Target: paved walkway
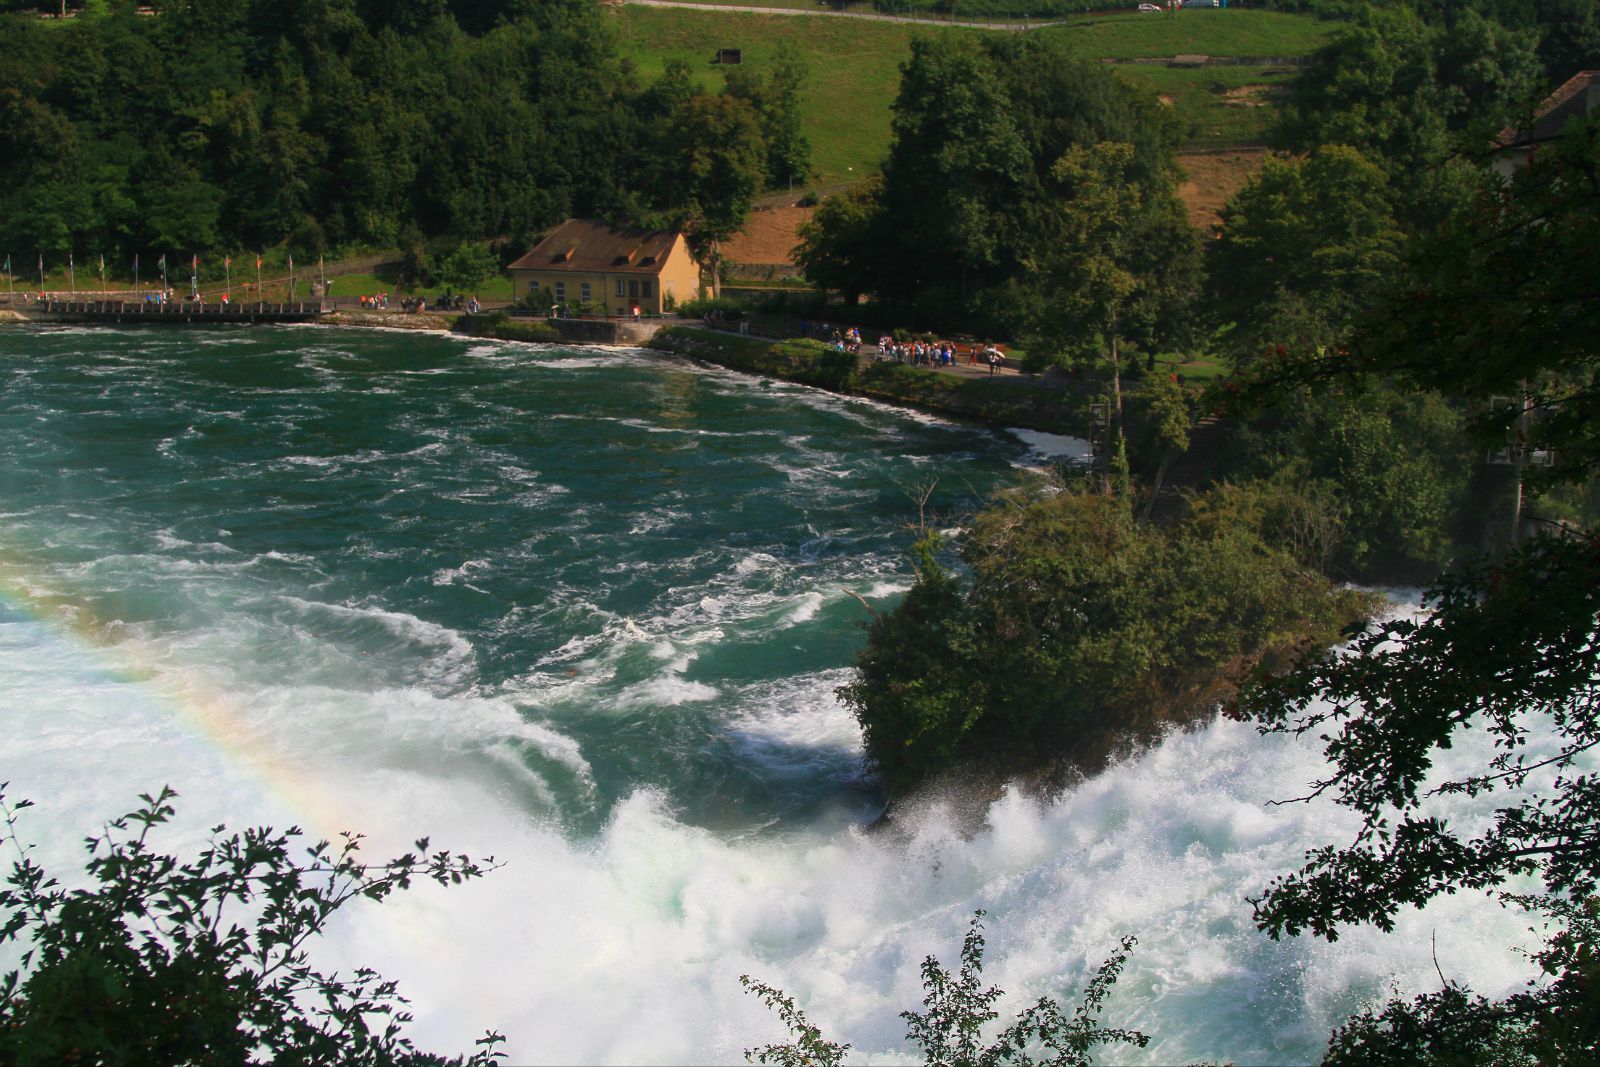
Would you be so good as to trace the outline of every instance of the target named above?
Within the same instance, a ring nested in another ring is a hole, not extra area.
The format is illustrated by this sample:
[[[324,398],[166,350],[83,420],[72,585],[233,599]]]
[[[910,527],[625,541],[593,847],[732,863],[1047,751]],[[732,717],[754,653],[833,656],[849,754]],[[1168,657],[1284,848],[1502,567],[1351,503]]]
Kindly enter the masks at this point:
[[[654,7],[692,9],[707,11],[736,12],[781,16],[832,17],[884,22],[961,27],[1019,32],[1064,24],[1066,20],[1024,21],[957,20],[948,18],[900,16],[869,12],[835,10],[821,7],[814,9],[802,8],[750,6],[696,2],[692,0],[622,0],[626,3]]]
[[[966,352],[957,356],[955,363],[949,366],[924,364],[923,369],[955,374],[962,377],[991,377],[1012,380],[1037,380],[1036,376],[1023,374],[1016,360],[1009,359],[991,375],[989,366],[985,364],[968,364]],[[890,361],[890,357],[876,344],[864,344],[859,352],[863,362]],[[907,367],[919,365],[906,363]]]

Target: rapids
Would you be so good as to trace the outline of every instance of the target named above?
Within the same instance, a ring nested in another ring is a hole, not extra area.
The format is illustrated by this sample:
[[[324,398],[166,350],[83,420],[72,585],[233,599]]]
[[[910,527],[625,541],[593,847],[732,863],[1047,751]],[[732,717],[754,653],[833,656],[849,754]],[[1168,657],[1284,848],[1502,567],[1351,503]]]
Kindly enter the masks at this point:
[[[911,816],[906,839],[864,832],[882,801],[863,765],[856,725],[838,703],[868,603],[888,608],[911,580],[904,553],[923,486],[942,522],[1078,442],[974,428],[641,352],[477,343],[430,335],[277,328],[188,333],[8,329],[0,333],[0,778],[37,803],[22,826],[56,873],[76,869],[82,836],[165,782],[182,794],[166,845],[194,846],[212,823],[298,825],[317,836],[362,830],[371,856],[406,849],[415,837],[504,862],[487,880],[443,891],[428,887],[346,914],[318,949],[323,966],[374,965],[412,997],[421,1047],[461,1052],[488,1026],[507,1032],[512,1062],[733,1063],[781,1030],[736,981],[745,972],[786,989],[859,1062],[911,1062],[898,1012],[918,1006],[921,957],[954,958],[970,913],[987,910],[988,971],[1014,1012],[1041,995],[1071,996],[1125,932],[1141,938],[1105,1017],[1154,1036],[1147,1051],[1116,1050],[1117,1061],[1277,1063],[1314,1060],[1331,1026],[1369,996],[1436,985],[1435,967],[1494,995],[1527,977],[1525,923],[1481,898],[1458,895],[1402,917],[1396,933],[1274,943],[1253,929],[1245,900],[1314,845],[1350,834],[1350,819],[1327,804],[1273,806],[1319,773],[1314,749],[1225,721],[1179,735],[1049,804],[1006,795],[974,836],[959,836],[935,799]]]

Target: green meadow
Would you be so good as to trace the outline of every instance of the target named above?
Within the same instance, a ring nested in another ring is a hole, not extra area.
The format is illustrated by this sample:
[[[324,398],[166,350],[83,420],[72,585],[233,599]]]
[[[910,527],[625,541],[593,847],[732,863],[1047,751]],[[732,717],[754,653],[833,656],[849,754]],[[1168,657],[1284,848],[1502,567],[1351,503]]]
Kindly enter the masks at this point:
[[[1276,106],[1296,74],[1293,69],[1232,66],[1217,66],[1193,69],[1140,65],[1117,65],[1115,74],[1130,84],[1151,91],[1174,109],[1187,133],[1187,147],[1196,148],[1260,144],[1275,117]]]
[[[1339,24],[1306,16],[1264,11],[1198,9],[1171,14],[1141,14],[1136,12],[1071,20],[1068,24],[1037,32],[1068,33],[1080,54],[1090,58],[1128,59],[1194,54],[1223,57],[1254,56],[1290,57],[1308,55],[1329,43]]]
[[[805,121],[818,183],[849,181],[880,166],[890,141],[890,108],[913,34],[1011,32],[919,26],[845,18],[766,15],[741,12],[651,8],[628,5],[608,13],[622,50],[646,80],[656,77],[673,58],[686,61],[704,89],[721,89],[721,73],[714,60],[719,48],[741,48],[745,63],[762,63],[787,44],[807,59],[811,75]],[[1241,10],[1199,10],[1172,15],[1128,14],[1076,19],[1038,32],[1067,35],[1083,56],[1100,59],[1154,58],[1185,54],[1225,56],[1301,56],[1326,44],[1336,25],[1304,16]],[[1125,65],[1108,68],[1107,74],[1168,97],[1183,118],[1195,146],[1257,141],[1272,117],[1273,91],[1292,76],[1284,71],[1243,67],[1189,69]],[[1239,100],[1226,94],[1249,84],[1268,88]]]

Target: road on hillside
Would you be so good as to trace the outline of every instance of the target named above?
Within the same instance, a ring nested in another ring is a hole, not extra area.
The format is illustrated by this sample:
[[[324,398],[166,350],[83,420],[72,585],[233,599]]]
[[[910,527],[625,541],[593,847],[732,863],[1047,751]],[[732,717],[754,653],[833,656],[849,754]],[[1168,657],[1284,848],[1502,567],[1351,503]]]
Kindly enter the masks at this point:
[[[1064,24],[1064,20],[1045,21],[995,22],[980,20],[962,21],[943,18],[928,18],[848,11],[839,11],[825,8],[811,9],[776,7],[742,6],[696,2],[692,0],[622,0],[623,3],[654,7],[692,9],[707,11],[736,12],[770,15],[834,17],[886,22],[941,25],[1011,31],[1019,32],[1048,26]]]

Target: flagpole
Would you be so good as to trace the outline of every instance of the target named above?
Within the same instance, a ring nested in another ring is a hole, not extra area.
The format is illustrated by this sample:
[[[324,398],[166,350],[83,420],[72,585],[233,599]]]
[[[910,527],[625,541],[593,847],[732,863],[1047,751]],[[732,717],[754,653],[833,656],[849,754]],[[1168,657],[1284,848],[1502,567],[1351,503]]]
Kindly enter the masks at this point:
[[[256,258],[257,278],[257,291],[258,303],[257,310],[258,314],[261,313],[263,296],[261,274],[262,258],[259,252]]]
[[[231,302],[231,256],[225,256],[225,294]]]
[[[99,273],[101,285],[100,299],[104,301],[108,292],[105,271],[105,265],[103,253],[99,255]]]
[[[11,254],[7,253],[5,261],[5,267],[8,284],[8,306],[14,306],[14,278],[12,272]]]
[[[75,270],[73,256],[69,251],[68,259],[69,273],[69,291],[74,298],[76,294],[75,285]]]
[[[42,294],[45,288],[44,273],[44,263],[41,251],[38,262],[39,264],[40,291]]]
[[[319,252],[319,274],[321,294],[321,306],[325,306],[327,301],[326,284],[326,280],[324,264],[324,256]]]
[[[162,284],[162,302],[165,303],[168,286],[168,281],[166,261],[166,257],[164,252],[159,261],[161,270]]]
[[[290,304],[294,299],[294,292],[295,284],[294,275],[292,253],[288,257],[289,287],[288,294]]]

